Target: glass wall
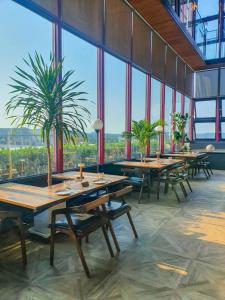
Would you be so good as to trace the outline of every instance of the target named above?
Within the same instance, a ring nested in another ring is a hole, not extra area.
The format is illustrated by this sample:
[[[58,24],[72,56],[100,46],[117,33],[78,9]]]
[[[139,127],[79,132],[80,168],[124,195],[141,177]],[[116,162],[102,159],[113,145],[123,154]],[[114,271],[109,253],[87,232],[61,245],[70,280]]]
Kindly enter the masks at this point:
[[[72,34],[64,30],[63,31],[63,46],[64,68],[64,72],[71,70],[75,71],[71,78],[71,83],[77,81],[85,81],[78,88],[77,92],[84,92],[88,94],[81,96],[89,101],[79,101],[79,104],[88,109],[91,114],[90,120],[85,115],[87,125],[86,130],[88,141],[78,140],[76,147],[64,140],[64,169],[70,169],[76,167],[80,162],[85,163],[85,165],[96,164],[97,146],[97,139],[96,134],[91,127],[91,122],[97,118],[97,69],[97,48]]]
[[[160,112],[161,94],[161,82],[153,78],[152,77],[151,84],[151,123],[158,121],[160,118]],[[151,153],[155,153],[159,148],[159,139],[157,138],[155,138],[151,140]]]
[[[125,145],[123,137],[122,139],[122,134],[125,130],[125,107],[126,67],[125,63],[110,55],[105,52],[105,162],[113,161],[123,159],[125,154]]]
[[[132,120],[139,121],[145,119],[145,106],[146,86],[146,74],[134,68],[132,70]],[[140,157],[140,150],[135,141],[132,141],[132,157]]]
[[[165,117],[164,136],[164,149],[165,153],[169,153],[171,149],[171,141],[172,135],[171,137],[172,125],[171,115],[172,111],[172,88],[165,86]]]
[[[43,173],[47,171],[47,156],[46,149],[40,137],[39,130],[34,134],[31,128],[27,128],[15,129],[15,126],[11,125],[10,121],[7,117],[5,111],[5,104],[10,98],[11,87],[7,84],[12,83],[10,77],[18,78],[14,71],[16,65],[23,69],[28,70],[23,58],[28,58],[28,52],[33,56],[36,50],[47,61],[49,60],[52,44],[52,24],[46,20],[10,0],[0,1],[0,33],[2,41],[0,49],[0,64],[1,68],[0,77],[0,132],[0,180],[3,180],[14,177],[27,176],[35,174]],[[23,112],[17,111],[18,115]]]

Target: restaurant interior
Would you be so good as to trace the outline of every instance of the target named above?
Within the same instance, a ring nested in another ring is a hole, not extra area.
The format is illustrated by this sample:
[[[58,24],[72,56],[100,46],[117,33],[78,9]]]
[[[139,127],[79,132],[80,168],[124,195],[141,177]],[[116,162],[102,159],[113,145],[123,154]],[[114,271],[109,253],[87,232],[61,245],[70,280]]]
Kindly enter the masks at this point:
[[[225,52],[225,0],[0,0],[0,35],[2,39],[0,50],[0,266],[0,300],[60,300],[85,299],[120,300],[135,299],[202,300],[225,300]]]

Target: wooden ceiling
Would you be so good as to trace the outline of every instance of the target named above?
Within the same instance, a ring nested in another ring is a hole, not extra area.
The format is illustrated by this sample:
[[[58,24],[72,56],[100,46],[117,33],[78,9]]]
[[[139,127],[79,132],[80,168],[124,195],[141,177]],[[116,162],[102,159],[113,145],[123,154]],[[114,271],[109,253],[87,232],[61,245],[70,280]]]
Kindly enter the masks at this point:
[[[189,34],[186,34],[183,30],[182,26],[178,18],[174,17],[170,11],[164,6],[160,0],[128,0],[129,2],[137,11],[164,39],[182,58],[183,60],[195,70],[201,68],[206,65],[204,60],[199,50],[192,39]]]

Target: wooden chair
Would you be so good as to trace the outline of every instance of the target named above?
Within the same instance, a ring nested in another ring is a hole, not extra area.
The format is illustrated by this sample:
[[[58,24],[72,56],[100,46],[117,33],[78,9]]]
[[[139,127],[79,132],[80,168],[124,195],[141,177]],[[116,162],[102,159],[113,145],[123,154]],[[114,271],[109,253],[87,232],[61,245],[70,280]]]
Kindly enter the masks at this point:
[[[18,234],[20,239],[21,247],[22,258],[23,268],[25,268],[27,263],[26,247],[24,230],[22,221],[20,213],[13,211],[8,211],[0,210],[0,232],[2,233],[7,231],[11,229],[11,228],[15,228],[18,230]]]
[[[182,166],[181,168],[178,164],[177,166],[175,166],[166,172],[161,175],[160,181],[165,183],[164,193],[165,191],[165,194],[168,190],[168,186],[171,185],[174,192],[176,196],[178,202],[182,202],[181,201],[176,189],[177,185],[179,185],[185,197],[187,196],[187,192],[184,186],[184,178],[181,178],[183,177],[179,175],[181,171]]]
[[[106,206],[107,213],[107,217],[112,221],[120,217],[125,214],[127,215],[130,224],[135,237],[135,238],[139,238],[135,228],[130,212],[131,210],[131,206],[126,203],[124,197],[132,192],[132,186],[128,186],[124,188],[109,194],[109,200]]]
[[[116,237],[109,219],[104,216],[100,211],[99,207],[101,207],[104,212],[106,212],[105,204],[109,199],[109,195],[104,195],[90,202],[81,205],[63,209],[57,209],[52,211],[51,228],[50,256],[50,264],[53,265],[54,259],[54,247],[55,239],[54,239],[56,231],[62,232],[70,236],[74,242],[79,256],[85,272],[88,278],[90,277],[90,273],[82,250],[81,243],[82,238],[87,237],[93,232],[100,228],[101,228],[109,250],[111,257],[114,257],[114,255],[106,229],[106,224],[109,228],[115,243],[118,243]],[[63,221],[56,222],[56,215],[65,215],[65,220]],[[94,209],[95,214],[90,214]],[[97,212],[99,211],[99,214],[95,213]]]
[[[138,203],[140,204],[143,194],[143,190],[146,188],[148,192],[148,198],[150,195],[150,174],[142,170],[134,168],[122,168],[121,171],[123,174],[123,176],[128,176],[128,179],[127,179],[122,182],[126,185],[131,185],[134,187],[138,187],[140,190],[139,194]]]

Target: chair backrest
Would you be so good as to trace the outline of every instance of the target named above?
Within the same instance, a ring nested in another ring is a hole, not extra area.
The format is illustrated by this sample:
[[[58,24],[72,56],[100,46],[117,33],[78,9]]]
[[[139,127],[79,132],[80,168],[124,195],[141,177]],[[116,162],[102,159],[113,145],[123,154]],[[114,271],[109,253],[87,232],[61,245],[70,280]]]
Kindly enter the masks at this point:
[[[135,174],[135,169],[133,168],[121,168],[121,172],[122,172],[124,176],[127,175],[131,175]]]
[[[126,187],[121,189],[117,191],[113,192],[109,194],[108,193],[109,199],[112,198],[119,198],[125,196],[127,194],[131,193],[133,188],[132,186],[128,186]]]
[[[83,204],[80,206],[79,207],[80,211],[83,212],[87,212],[96,208],[100,207],[100,206],[105,204],[109,199],[109,195],[104,195],[94,200],[87,203]]]

